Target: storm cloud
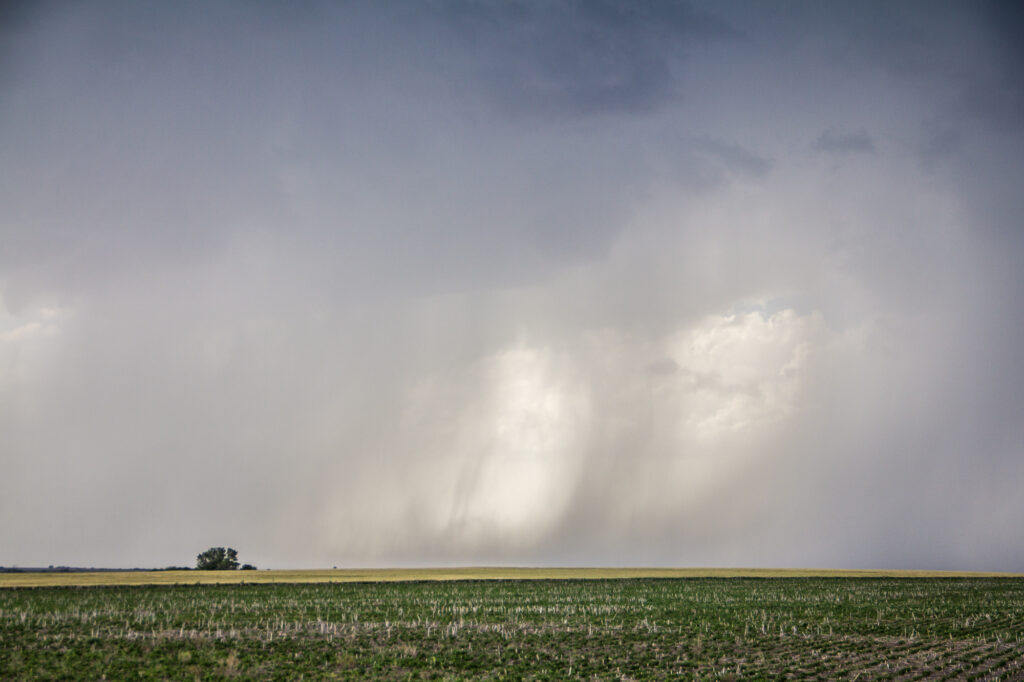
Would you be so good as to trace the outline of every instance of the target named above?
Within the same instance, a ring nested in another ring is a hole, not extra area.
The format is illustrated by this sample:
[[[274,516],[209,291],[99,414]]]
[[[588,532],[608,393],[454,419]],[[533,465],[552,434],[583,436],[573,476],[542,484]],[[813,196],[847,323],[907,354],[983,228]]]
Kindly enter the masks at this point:
[[[814,142],[814,148],[820,151],[839,154],[852,153],[873,153],[875,148],[871,137],[862,131],[851,133],[840,133],[831,129],[822,133]]]
[[[180,565],[210,545],[230,545],[260,567],[474,564],[877,567],[1024,570],[1018,523],[1024,515],[1024,364],[1022,136],[1020,12],[1002,4],[966,3],[477,2],[441,0],[427,3],[34,3],[0,15],[0,565]]]

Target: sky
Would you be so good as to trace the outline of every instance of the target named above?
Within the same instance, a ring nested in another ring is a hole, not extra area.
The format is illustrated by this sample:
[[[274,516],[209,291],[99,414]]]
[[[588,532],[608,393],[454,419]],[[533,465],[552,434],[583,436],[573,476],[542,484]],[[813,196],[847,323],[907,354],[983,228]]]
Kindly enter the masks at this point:
[[[189,566],[207,546],[230,546],[261,568],[478,565],[808,567],[1024,571],[1024,223],[1024,11],[1006,2],[761,2],[642,0],[425,0],[421,2],[99,2],[4,2],[0,24],[0,565]]]

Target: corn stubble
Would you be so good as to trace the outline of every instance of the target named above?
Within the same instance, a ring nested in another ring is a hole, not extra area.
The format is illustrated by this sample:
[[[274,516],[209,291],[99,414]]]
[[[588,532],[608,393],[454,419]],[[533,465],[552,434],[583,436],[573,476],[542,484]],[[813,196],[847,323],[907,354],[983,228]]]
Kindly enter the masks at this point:
[[[1018,578],[650,578],[646,579],[207,585],[0,589],[0,679],[108,678],[181,679],[453,678],[604,679],[751,678],[852,679],[1024,679],[1024,581]]]

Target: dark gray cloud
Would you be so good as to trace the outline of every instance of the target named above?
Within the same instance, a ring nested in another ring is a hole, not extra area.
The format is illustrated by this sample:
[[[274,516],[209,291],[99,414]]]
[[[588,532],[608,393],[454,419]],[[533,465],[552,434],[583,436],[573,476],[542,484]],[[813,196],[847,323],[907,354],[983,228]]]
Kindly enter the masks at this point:
[[[493,104],[501,98],[541,114],[555,110],[630,111],[667,99],[670,65],[679,55],[666,45],[671,35],[713,35],[726,29],[684,7],[670,10],[668,24],[653,22],[648,11],[587,4],[577,6],[479,5],[378,9],[359,3],[344,10],[323,6],[290,17],[277,11],[241,12],[233,6],[183,12],[152,6],[119,9],[69,8],[34,26],[61,39],[55,44],[26,38],[22,57],[32,80],[13,85],[5,111],[5,145],[19,162],[6,186],[30,188],[5,195],[12,218],[30,226],[16,237],[38,256],[28,273],[11,261],[13,298],[23,289],[53,281],[91,285],[91,274],[79,270],[99,263],[101,273],[115,273],[125,266],[112,242],[156,260],[199,257],[224,248],[235,231],[261,229],[272,239],[302,240],[345,261],[348,276],[365,282],[374,273],[357,274],[369,262],[393,270],[385,279],[399,286],[464,286],[484,272],[509,282],[532,276],[567,255],[589,256],[604,249],[642,184],[643,160],[629,137],[593,145],[600,130],[563,133],[494,119]],[[505,207],[480,209],[482,195]],[[406,220],[403,210],[418,205],[416,222]],[[507,66],[519,75],[492,73]],[[636,181],[616,177],[627,169]],[[512,258],[493,258],[492,248]]]
[[[1024,48],[1017,37],[1024,28],[1024,11],[1018,3],[993,1],[981,5],[980,10],[990,38],[986,46],[994,57],[982,74],[976,74],[965,96],[966,106],[977,115],[990,118],[1003,130],[1019,132],[1024,123]]]
[[[735,40],[739,34],[729,25],[710,14],[693,9],[688,3],[670,0],[633,3],[605,0],[594,2],[533,3],[529,2],[497,3],[463,2],[448,8],[455,20],[451,26],[457,41],[471,35],[473,54],[479,61],[478,77],[501,109],[515,114],[580,116],[652,112],[678,93],[674,85],[676,64],[688,50],[717,40]]]
[[[123,3],[25,5],[5,24],[0,82],[0,513],[0,564],[180,564],[208,545],[230,544],[256,564],[282,566],[484,563],[860,566],[1023,570],[1018,542],[1022,365],[1016,360],[1024,338],[1020,172],[1024,138],[1014,107],[1019,52],[1007,27],[1017,14],[1005,7],[877,3],[500,3],[443,1],[429,4],[176,5]]]
[[[875,153],[875,147],[871,137],[863,131],[843,133],[830,129],[823,132],[813,143],[813,148],[818,151],[837,154],[860,153]]]
[[[695,142],[694,147],[698,152],[716,160],[727,170],[741,175],[762,176],[766,174],[771,170],[772,162],[738,145],[720,140],[700,139]]]

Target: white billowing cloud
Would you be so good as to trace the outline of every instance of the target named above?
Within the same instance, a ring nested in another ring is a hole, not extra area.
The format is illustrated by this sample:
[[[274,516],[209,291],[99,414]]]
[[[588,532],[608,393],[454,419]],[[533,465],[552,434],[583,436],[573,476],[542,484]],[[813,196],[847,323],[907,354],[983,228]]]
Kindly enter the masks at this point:
[[[813,378],[809,355],[829,352],[836,339],[817,314],[801,314],[787,307],[773,312],[724,313],[705,317],[653,339],[612,331],[568,335],[555,346],[522,340],[450,372],[429,374],[396,397],[393,427],[361,465],[350,467],[324,511],[331,518],[325,552],[355,553],[371,563],[403,561],[422,555],[507,562],[523,556],[535,561],[573,534],[582,508],[610,535],[629,533],[639,525],[677,524],[709,501],[729,493],[740,474],[759,456],[758,443],[771,442],[807,409],[802,389]],[[591,509],[581,488],[595,475],[605,487]],[[651,358],[667,369],[651,372]],[[616,504],[615,499],[629,499],[629,508]]]
[[[765,317],[763,313],[755,312],[707,318],[695,328],[671,340],[684,380],[673,387],[681,415],[685,415],[683,430],[686,437],[712,443],[731,434],[745,432],[786,418],[796,406],[806,357],[815,341],[813,333],[823,325],[819,315],[809,319],[800,317],[790,308]]]

